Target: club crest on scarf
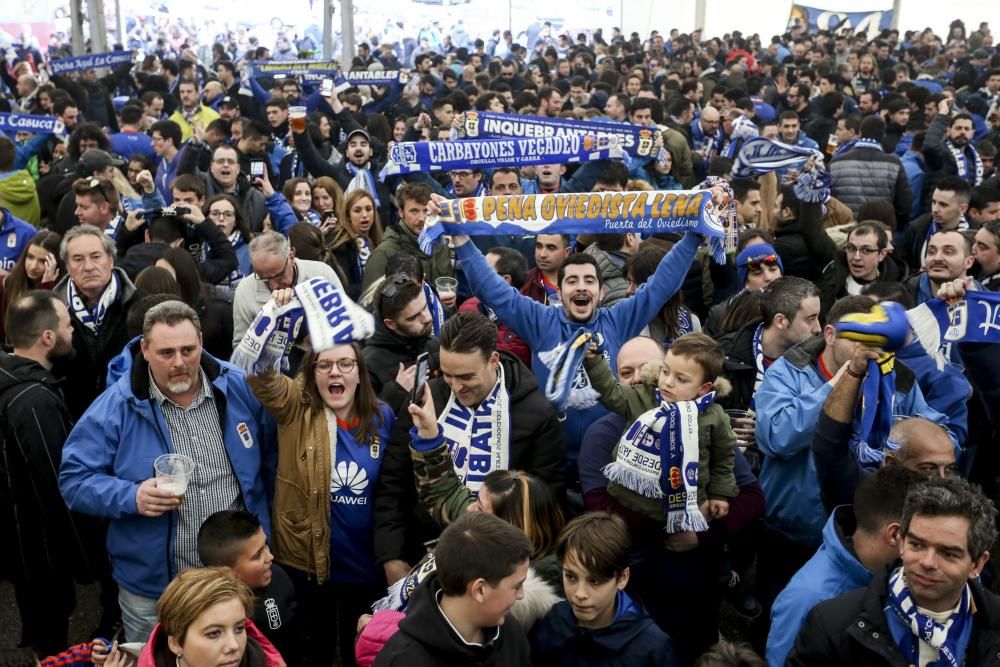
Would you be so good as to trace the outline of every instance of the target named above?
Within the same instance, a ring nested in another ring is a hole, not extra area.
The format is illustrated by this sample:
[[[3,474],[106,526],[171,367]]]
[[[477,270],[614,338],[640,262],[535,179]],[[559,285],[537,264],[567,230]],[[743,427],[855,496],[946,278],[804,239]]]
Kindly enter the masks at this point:
[[[597,404],[600,395],[593,388],[583,366],[584,357],[591,342],[598,343],[598,353],[608,358],[607,352],[604,348],[604,338],[602,334],[583,329],[570,341],[561,343],[552,349],[538,353],[539,358],[550,370],[545,387],[546,398],[558,409],[586,409]]]

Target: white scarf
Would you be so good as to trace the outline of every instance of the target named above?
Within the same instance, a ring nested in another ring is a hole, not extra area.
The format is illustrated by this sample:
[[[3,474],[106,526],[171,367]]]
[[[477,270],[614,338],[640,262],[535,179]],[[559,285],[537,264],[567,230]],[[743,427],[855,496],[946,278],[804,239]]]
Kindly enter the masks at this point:
[[[952,155],[955,162],[958,176],[965,180],[969,180],[968,168],[964,149],[955,145],[950,138],[945,140],[945,145]],[[967,147],[972,151],[972,155],[975,166],[974,180],[970,181],[973,186],[978,186],[983,181],[984,169],[982,161],[976,149],[970,143]]]
[[[358,251],[358,259],[359,275],[363,275],[367,262],[371,254],[371,245],[367,238],[363,236],[358,236],[356,240]]]
[[[335,492],[334,486],[338,433],[338,422],[336,414],[328,407],[324,406],[329,440],[330,454],[330,490],[331,494]]]
[[[119,277],[113,272],[111,279],[105,288],[93,310],[88,309],[83,298],[71,278],[67,283],[67,299],[70,309],[75,315],[77,319],[93,333],[98,333],[103,320],[108,310],[117,298],[119,291]]]
[[[510,449],[510,433],[509,394],[506,388],[503,364],[499,363],[497,383],[483,402],[473,411],[460,404],[453,393],[437,421],[452,457],[457,475],[471,491],[478,492],[485,478],[492,471],[509,469]]]

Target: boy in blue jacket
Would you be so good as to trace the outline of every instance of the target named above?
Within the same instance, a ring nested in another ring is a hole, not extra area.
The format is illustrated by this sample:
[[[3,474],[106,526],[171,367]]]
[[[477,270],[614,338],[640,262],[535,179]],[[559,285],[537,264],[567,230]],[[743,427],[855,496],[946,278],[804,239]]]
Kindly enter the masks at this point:
[[[666,667],[677,665],[670,638],[658,627],[641,606],[624,591],[630,577],[629,564],[631,545],[628,529],[622,519],[611,514],[596,512],[578,516],[567,524],[560,535],[556,552],[563,568],[563,583],[566,600],[557,603],[535,627],[532,639],[532,656],[534,664],[565,665],[652,665]]]

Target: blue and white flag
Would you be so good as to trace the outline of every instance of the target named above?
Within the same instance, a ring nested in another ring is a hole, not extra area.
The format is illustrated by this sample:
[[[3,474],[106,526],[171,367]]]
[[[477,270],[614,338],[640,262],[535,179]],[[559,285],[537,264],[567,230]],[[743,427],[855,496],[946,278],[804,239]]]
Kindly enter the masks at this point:
[[[740,180],[754,178],[773,171],[802,164],[814,156],[820,164],[824,156],[822,152],[810,148],[794,146],[762,137],[754,137],[746,140],[736,153],[734,164],[732,170],[733,177]]]
[[[12,134],[19,132],[28,132],[34,134],[63,134],[65,130],[64,124],[55,117],[12,113],[0,113],[0,131]]]
[[[459,129],[460,138],[472,139],[595,136],[599,138],[615,137],[626,154],[633,157],[648,158],[655,157],[654,145],[657,132],[655,128],[625,123],[588,121],[476,111],[469,111],[462,114]]]
[[[909,322],[926,349],[935,350],[943,344],[959,342],[982,343],[1000,343],[1000,292],[976,291],[968,291],[964,298],[951,303],[938,298],[932,299],[906,312]]]
[[[373,86],[389,86],[397,84],[405,85],[409,79],[408,73],[396,70],[353,70],[343,75],[339,73],[334,77],[335,89],[340,92],[354,86],[366,85]]]
[[[591,135],[575,136],[468,140],[462,141],[400,142],[393,145],[389,152],[387,164],[379,175],[383,179],[389,175],[434,171],[446,171],[460,169],[493,169],[504,166],[515,167],[545,164],[582,162],[624,157],[617,138],[611,136],[597,137]]]
[[[653,233],[693,231],[712,238],[713,256],[721,263],[725,263],[725,252],[722,241],[727,231],[709,190],[693,191],[661,191],[562,193],[531,195],[510,195],[467,198],[440,202],[441,214],[428,220],[419,238],[421,247],[426,253],[444,235],[516,235],[601,233]],[[461,145],[467,142],[441,142]]]
[[[332,78],[339,74],[339,66],[335,60],[295,60],[293,61],[274,61],[256,62],[252,65],[254,77],[282,75],[296,75],[314,78]]]
[[[60,59],[51,61],[48,66],[50,72],[54,75],[69,72],[82,71],[102,67],[114,67],[126,63],[131,63],[133,57],[131,51],[114,51]]]

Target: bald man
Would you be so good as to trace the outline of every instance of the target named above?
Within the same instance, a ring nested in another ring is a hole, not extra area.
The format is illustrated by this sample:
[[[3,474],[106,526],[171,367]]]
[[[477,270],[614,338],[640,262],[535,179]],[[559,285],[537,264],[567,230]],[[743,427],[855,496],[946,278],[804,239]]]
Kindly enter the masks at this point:
[[[723,139],[723,135],[720,125],[721,117],[719,111],[711,106],[706,106],[702,111],[701,116],[691,124],[692,147],[695,173],[699,178],[703,178],[707,173],[711,161],[719,152]]]
[[[832,380],[834,387],[825,401],[816,425],[811,446],[824,507],[829,512],[839,505],[851,503],[855,491],[862,478],[870,472],[861,467],[849,446],[853,431],[853,420],[863,380],[842,370]],[[920,417],[912,416],[897,422],[891,430],[888,440],[899,447],[886,453],[884,465],[900,465],[926,477],[954,475],[957,454],[955,446],[947,431],[940,425]],[[859,344],[848,364],[860,368],[867,365],[867,360],[878,356],[880,351]]]

